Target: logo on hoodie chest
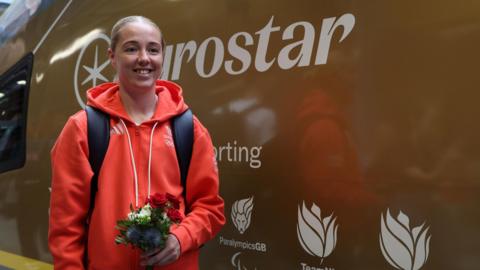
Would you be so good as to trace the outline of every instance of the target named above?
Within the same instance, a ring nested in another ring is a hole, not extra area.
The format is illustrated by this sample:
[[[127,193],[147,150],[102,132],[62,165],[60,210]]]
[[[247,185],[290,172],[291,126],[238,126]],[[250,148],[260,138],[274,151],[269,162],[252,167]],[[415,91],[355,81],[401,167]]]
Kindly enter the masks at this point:
[[[110,131],[110,135],[125,135],[126,133],[125,129],[122,123],[120,122],[119,122],[112,126],[111,125]]]

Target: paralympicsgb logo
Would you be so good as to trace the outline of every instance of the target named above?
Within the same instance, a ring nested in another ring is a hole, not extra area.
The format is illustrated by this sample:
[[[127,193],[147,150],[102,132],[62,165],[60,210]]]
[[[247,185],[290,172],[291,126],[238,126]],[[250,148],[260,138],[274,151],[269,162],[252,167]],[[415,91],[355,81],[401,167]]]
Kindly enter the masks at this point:
[[[249,197],[251,198],[242,199],[234,202],[232,209],[231,215],[232,221],[235,226],[240,233],[241,234],[242,234],[247,230],[250,225],[251,220],[251,216],[253,209],[254,204],[253,203],[253,197]]]

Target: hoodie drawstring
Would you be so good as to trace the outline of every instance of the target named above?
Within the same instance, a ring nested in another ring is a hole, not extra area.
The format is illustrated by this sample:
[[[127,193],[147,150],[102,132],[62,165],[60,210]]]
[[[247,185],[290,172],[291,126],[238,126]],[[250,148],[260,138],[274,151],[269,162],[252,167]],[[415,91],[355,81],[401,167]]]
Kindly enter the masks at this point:
[[[153,134],[156,127],[158,123],[159,122],[155,122],[154,126],[152,128],[150,139],[149,155],[148,166],[148,197],[150,196],[151,188],[151,164],[152,156]]]
[[[134,155],[132,145],[131,139],[127,128],[126,125],[122,119],[120,119],[121,122],[124,128],[127,135],[129,146],[132,165],[133,169],[135,184],[135,204],[137,209],[138,207],[138,197],[139,199],[138,190],[138,177],[137,172]],[[152,155],[153,137],[154,131],[158,123],[159,122],[155,122],[154,126],[152,128],[150,139],[149,153],[148,168],[148,192],[147,197],[151,196],[150,195],[151,187],[151,165]]]

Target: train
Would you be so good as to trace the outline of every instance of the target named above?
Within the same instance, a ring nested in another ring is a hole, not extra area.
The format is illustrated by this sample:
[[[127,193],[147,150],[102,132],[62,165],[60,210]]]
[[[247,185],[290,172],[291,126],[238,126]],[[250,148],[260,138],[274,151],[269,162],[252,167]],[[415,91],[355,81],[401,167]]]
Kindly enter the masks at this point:
[[[480,41],[480,2],[462,0],[458,1],[262,0],[163,0],[159,1],[53,0],[0,1],[0,269],[53,269],[53,261],[48,249],[48,227],[51,174],[50,150],[69,116],[85,107],[87,89],[114,79],[115,75],[108,59],[109,31],[118,19],[131,15],[143,15],[159,25],[167,42],[162,78],[182,85],[187,104],[211,133],[220,176],[220,192],[225,201],[226,226],[201,249],[200,268],[211,270],[297,269],[303,270],[366,269],[445,269],[472,270],[480,267],[480,143],[480,128],[475,124],[480,113],[478,64]]]

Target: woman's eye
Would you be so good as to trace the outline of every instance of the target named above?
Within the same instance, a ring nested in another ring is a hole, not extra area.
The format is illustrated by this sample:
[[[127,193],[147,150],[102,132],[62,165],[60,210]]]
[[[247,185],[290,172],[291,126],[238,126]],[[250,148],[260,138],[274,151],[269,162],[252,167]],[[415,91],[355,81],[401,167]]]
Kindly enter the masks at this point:
[[[125,47],[125,52],[135,52],[136,50],[136,48],[134,47],[127,47],[126,49]]]
[[[153,54],[158,54],[160,51],[160,49],[156,48],[151,48],[150,47],[149,52]]]

